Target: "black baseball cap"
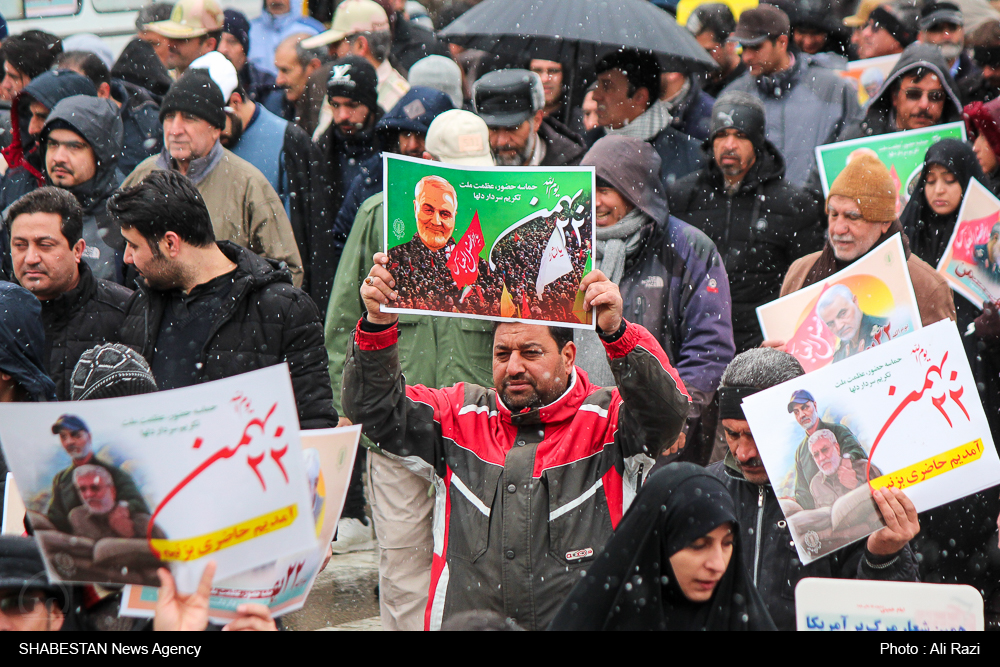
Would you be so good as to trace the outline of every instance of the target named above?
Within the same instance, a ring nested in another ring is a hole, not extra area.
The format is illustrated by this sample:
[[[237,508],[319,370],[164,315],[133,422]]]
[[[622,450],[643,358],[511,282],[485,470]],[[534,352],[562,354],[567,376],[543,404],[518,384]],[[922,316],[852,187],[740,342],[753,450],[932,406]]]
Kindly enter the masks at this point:
[[[64,414],[58,418],[51,428],[52,434],[57,434],[63,430],[68,430],[73,432],[82,430],[89,432],[89,429],[84,421],[79,417],[75,415]]]
[[[944,2],[928,3],[922,8],[920,13],[919,26],[920,30],[927,30],[937,24],[942,23],[947,23],[962,27],[964,23],[962,12],[959,6],[951,2],[943,1]]]
[[[544,91],[538,74],[522,69],[504,69],[491,72],[478,79],[473,87],[473,98],[474,110],[486,123],[488,127],[515,127],[527,120],[544,107]]]
[[[809,402],[816,402],[813,396],[807,390],[796,390],[791,397],[787,407],[789,413],[792,412],[795,405],[802,405]]]
[[[757,46],[769,38],[773,38],[790,33],[790,22],[787,14],[773,5],[762,4],[755,8],[744,11],[741,15],[735,31],[729,39],[745,46]]]

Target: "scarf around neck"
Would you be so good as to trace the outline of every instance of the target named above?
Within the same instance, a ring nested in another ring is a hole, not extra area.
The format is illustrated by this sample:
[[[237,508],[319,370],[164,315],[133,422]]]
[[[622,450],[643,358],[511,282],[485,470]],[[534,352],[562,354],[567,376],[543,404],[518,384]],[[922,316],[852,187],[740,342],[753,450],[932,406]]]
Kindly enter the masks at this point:
[[[843,261],[836,258],[831,244],[828,239],[819,257],[810,269],[805,278],[802,287],[816,283],[832,275],[845,268],[864,255],[850,261]],[[900,233],[905,258],[909,260],[910,254],[909,241],[898,218],[890,224],[889,229],[878,238],[871,248],[877,247],[896,233]]]
[[[623,136],[636,138],[648,142],[670,124],[672,118],[666,102],[657,100],[642,114],[621,128],[609,130],[605,133],[610,136]]]

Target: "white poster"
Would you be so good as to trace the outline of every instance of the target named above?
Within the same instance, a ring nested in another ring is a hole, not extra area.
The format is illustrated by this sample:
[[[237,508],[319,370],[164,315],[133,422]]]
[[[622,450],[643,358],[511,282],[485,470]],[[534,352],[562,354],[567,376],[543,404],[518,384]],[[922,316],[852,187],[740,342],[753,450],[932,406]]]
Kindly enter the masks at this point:
[[[157,585],[156,568],[169,565],[181,591],[194,591],[207,561],[216,560],[220,579],[290,555],[316,548],[316,536],[300,446],[297,412],[287,365],[280,365],[209,383],[169,391],[100,401],[0,404],[0,442],[36,532],[50,578],[59,581]]]

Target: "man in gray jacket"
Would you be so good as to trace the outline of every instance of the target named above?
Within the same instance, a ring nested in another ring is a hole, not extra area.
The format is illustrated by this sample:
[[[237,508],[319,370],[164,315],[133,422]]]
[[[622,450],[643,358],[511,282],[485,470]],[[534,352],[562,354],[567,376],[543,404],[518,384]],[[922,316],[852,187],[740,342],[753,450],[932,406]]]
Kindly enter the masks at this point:
[[[769,4],[742,13],[732,39],[743,46],[743,59],[749,71],[729,85],[724,92],[742,91],[758,97],[764,104],[767,118],[766,137],[785,156],[787,181],[792,185],[802,188],[815,165],[815,146],[832,142],[845,126],[860,116],[856,92],[849,83],[830,70],[815,65],[789,51],[790,21],[785,13]]]

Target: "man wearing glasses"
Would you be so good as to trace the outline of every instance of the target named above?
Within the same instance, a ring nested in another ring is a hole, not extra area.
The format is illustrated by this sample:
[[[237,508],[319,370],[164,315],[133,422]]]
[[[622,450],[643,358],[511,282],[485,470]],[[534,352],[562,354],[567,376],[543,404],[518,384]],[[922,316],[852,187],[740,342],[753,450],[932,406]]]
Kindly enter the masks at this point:
[[[865,23],[852,41],[855,42],[858,58],[865,59],[901,53],[909,45],[917,39],[917,18],[916,9],[898,6],[894,3],[885,3],[872,10]]]
[[[962,107],[957,94],[957,88],[946,61],[938,46],[916,42],[907,47],[879,90],[869,101],[865,116],[861,121],[848,126],[838,137],[839,141],[900,131],[918,129],[960,120],[962,116]]]

